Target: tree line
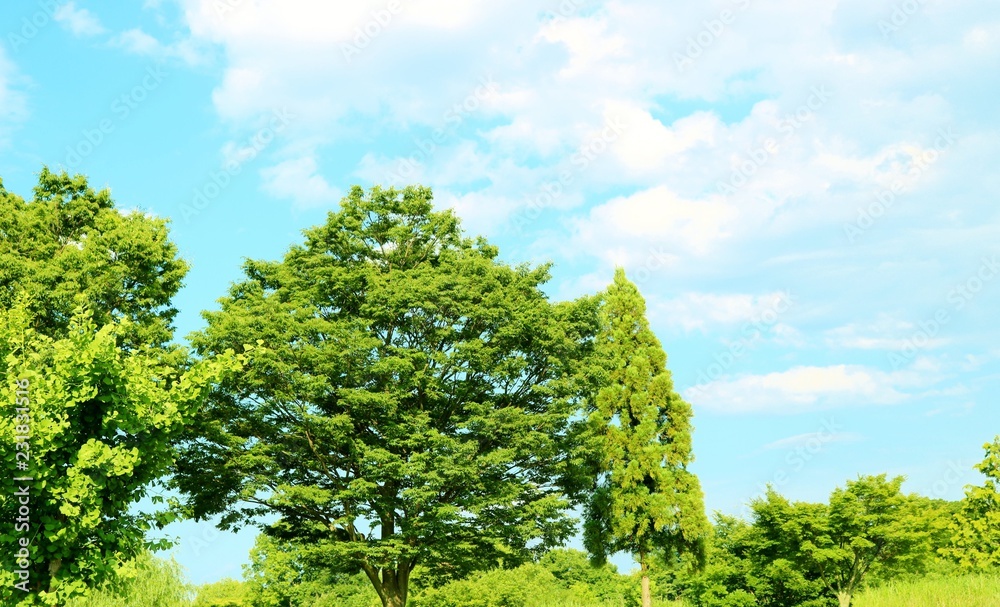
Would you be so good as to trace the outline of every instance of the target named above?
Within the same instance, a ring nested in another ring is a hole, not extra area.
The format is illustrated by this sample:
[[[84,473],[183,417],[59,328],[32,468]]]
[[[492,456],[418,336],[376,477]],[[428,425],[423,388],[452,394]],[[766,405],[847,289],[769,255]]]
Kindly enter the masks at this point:
[[[588,570],[621,596],[631,596],[603,564],[611,553],[631,553],[639,563],[637,600],[646,607],[656,598],[684,597],[698,605],[847,605],[865,581],[927,566],[927,554],[970,568],[996,566],[997,447],[981,467],[992,483],[972,490],[960,507],[902,495],[899,478],[861,477],[832,494],[828,505],[790,503],[772,491],[753,503],[753,521],[706,516],[698,478],[690,472],[692,408],[675,390],[661,344],[650,329],[642,295],[619,268],[606,291],[558,303],[544,293],[551,266],[509,265],[486,239],[466,236],[453,212],[434,210],[428,187],[354,189],[278,261],[251,260],[185,345],[174,342],[172,300],[188,271],[161,218],[117,210],[107,190],[93,191],[84,177],[42,171],[30,202],[0,187],[0,359],[5,379],[3,400],[13,407],[19,379],[31,382],[31,532],[26,536],[1,523],[3,604],[60,605],[121,583],[123,567],[171,543],[157,532],[174,520],[220,518],[224,530],[256,525],[262,532],[255,580],[284,560],[302,587],[366,583],[370,597],[385,607],[450,604],[429,598],[498,572],[518,570],[559,579],[544,563],[575,558],[561,549],[579,531],[574,509],[582,513]],[[14,589],[17,545],[30,536],[30,593]],[[0,521],[15,519],[17,482],[12,473],[0,480]],[[0,443],[11,471],[17,439],[14,411],[0,419]],[[281,584],[271,579],[253,605],[307,605],[290,596],[267,602]],[[135,508],[146,501],[158,506],[151,514]]]

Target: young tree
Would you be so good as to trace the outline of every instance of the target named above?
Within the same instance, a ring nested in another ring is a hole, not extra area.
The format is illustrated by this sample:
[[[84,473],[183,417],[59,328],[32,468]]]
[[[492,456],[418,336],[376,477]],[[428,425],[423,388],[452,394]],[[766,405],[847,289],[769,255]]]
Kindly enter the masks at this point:
[[[988,478],[983,486],[971,486],[966,489],[966,494],[950,528],[952,533],[951,545],[942,552],[957,561],[962,568],[973,570],[993,570],[1000,565],[1000,435],[993,442],[985,444],[986,458],[975,467]]]
[[[567,466],[566,430],[574,405],[571,375],[580,357],[589,320],[576,304],[552,305],[539,287],[548,279],[548,268],[511,267],[499,261],[496,247],[464,237],[452,212],[433,212],[429,188],[363,190],[356,186],[323,225],[306,231],[306,244],[292,247],[281,262],[247,261],[246,279],[231,288],[219,311],[205,314],[209,327],[192,339],[199,352],[210,355],[261,339],[268,350],[213,396],[202,425],[194,430],[176,470],[177,487],[190,496],[191,514],[200,518],[222,512],[224,528],[258,522],[265,513],[282,517],[268,531],[326,554],[313,560],[363,570],[386,607],[400,607],[407,602],[410,574],[419,562],[432,575],[456,577],[476,568],[517,564],[573,535],[560,485]]]
[[[53,341],[29,328],[33,317],[22,307],[0,311],[0,376],[7,378],[0,387],[0,399],[9,404],[0,420],[0,452],[10,473],[0,477],[0,518],[7,522],[0,531],[0,581],[0,604],[59,604],[115,576],[118,563],[131,559],[148,547],[164,547],[147,542],[146,531],[165,519],[133,512],[133,507],[147,495],[151,484],[166,473],[173,459],[172,441],[225,370],[236,369],[237,359],[230,353],[180,370],[155,351],[128,352],[119,345],[130,333],[128,323],[97,327],[86,312],[75,314],[67,328],[68,337]]]
[[[883,577],[920,570],[930,555],[930,536],[927,522],[923,519],[918,501],[901,493],[902,476],[889,480],[884,474],[876,476],[863,476],[833,491],[828,506],[817,504],[790,503],[770,490],[766,499],[754,501],[754,530],[759,533],[766,551],[787,560],[809,580],[818,580],[842,607],[849,607],[853,597],[877,566]]]
[[[903,477],[896,477],[890,480],[883,474],[876,476],[863,476],[848,482],[845,488],[838,488],[831,494],[829,506],[829,535],[818,542],[803,546],[804,552],[818,570],[823,581],[836,595],[842,607],[849,607],[856,591],[861,588],[869,571],[876,565],[885,570],[894,572],[911,571],[920,567],[929,555],[929,535],[923,522],[917,517],[910,501],[901,491]]]
[[[654,550],[677,552],[701,549],[709,528],[698,478],[686,468],[693,458],[691,451],[691,407],[674,390],[664,351],[645,318],[645,303],[635,285],[628,281],[623,270],[619,268],[601,303],[600,326],[593,352],[595,391],[589,405],[592,434],[598,462],[594,489],[586,508],[585,545],[599,563],[618,550],[636,555],[642,573],[642,607],[650,607],[649,563]]]

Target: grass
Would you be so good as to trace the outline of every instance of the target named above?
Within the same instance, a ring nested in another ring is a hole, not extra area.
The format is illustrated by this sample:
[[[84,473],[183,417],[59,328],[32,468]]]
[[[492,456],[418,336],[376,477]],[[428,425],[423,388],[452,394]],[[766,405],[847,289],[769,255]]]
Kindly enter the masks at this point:
[[[983,575],[966,575],[946,578],[932,578],[916,581],[889,583],[879,587],[868,589],[857,595],[853,603],[854,607],[996,607],[1000,602],[1000,577]]]

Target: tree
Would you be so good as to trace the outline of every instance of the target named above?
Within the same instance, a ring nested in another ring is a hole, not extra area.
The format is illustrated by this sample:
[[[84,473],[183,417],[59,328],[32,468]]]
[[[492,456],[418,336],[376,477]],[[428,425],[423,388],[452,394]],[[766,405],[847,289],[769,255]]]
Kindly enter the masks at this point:
[[[43,167],[31,202],[7,192],[0,181],[0,307],[11,308],[18,300],[25,300],[31,317],[31,326],[41,334],[53,337],[65,336],[75,309],[82,304],[91,310],[95,324],[102,326],[118,320],[131,320],[122,343],[128,347],[161,346],[172,338],[171,323],[177,311],[170,306],[170,300],[180,287],[189,266],[177,256],[177,248],[168,238],[167,221],[137,212],[124,212],[117,209],[108,190],[94,191],[82,175],[55,174]]]
[[[244,374],[224,384],[212,397],[202,424],[192,432],[176,469],[176,486],[188,496],[191,515],[200,518],[221,512],[223,528],[259,523],[263,514],[277,514],[281,519],[266,529],[273,536],[306,545],[315,563],[364,571],[385,606],[400,607],[406,603],[411,572],[421,563],[431,577],[454,578],[481,567],[514,566],[573,535],[560,480],[567,474],[566,431],[574,405],[572,375],[585,346],[590,319],[581,304],[551,304],[540,288],[549,277],[548,267],[511,267],[499,261],[497,249],[484,240],[464,237],[452,212],[433,212],[430,189],[410,186],[404,190],[354,187],[323,225],[306,231],[305,244],[292,247],[281,262],[247,261],[245,279],[232,287],[217,312],[204,313],[209,327],[191,339],[199,353],[207,356],[260,339],[267,350],[252,360]]]
[[[996,569],[1000,564],[1000,435],[993,442],[983,445],[987,457],[975,467],[987,477],[984,486],[969,486],[950,527],[952,534],[951,545],[942,551],[957,562],[963,569],[987,571]]]
[[[108,190],[93,191],[84,177],[53,173],[43,167],[30,203],[0,187],[0,371],[6,379],[0,388],[8,408],[0,423],[0,451],[10,470],[15,470],[17,452],[29,453],[31,484],[13,481],[10,473],[0,483],[0,516],[6,521],[15,521],[22,497],[31,499],[27,536],[11,524],[0,533],[4,582],[0,597],[5,605],[25,597],[24,591],[12,589],[11,571],[30,571],[30,600],[59,601],[114,576],[120,562],[134,557],[147,543],[145,532],[153,524],[165,522],[163,516],[135,514],[131,508],[149,492],[150,485],[168,469],[172,457],[171,442],[217,376],[238,363],[233,357],[193,364],[182,347],[171,346],[173,309],[169,303],[187,269],[167,235],[166,221],[143,214],[117,211]],[[23,537],[31,537],[29,570],[13,566]]]
[[[696,476],[686,468],[691,461],[691,407],[674,390],[664,351],[645,319],[645,303],[638,290],[625,276],[624,270],[618,268],[601,304],[600,325],[593,354],[596,390],[589,405],[592,434],[598,459],[594,490],[586,509],[585,545],[599,563],[612,553],[627,550],[638,558],[642,577],[642,605],[648,607],[651,603],[649,576],[650,557],[657,548],[673,553],[701,549],[708,529],[700,486]]]
[[[98,328],[85,310],[74,315],[67,328],[68,336],[55,341],[31,329],[32,315],[22,306],[0,311],[0,376],[7,378],[0,390],[9,412],[0,419],[0,450],[7,469],[16,472],[0,478],[0,516],[9,523],[0,532],[3,567],[0,602],[32,604],[36,598],[47,604],[59,604],[116,576],[117,565],[134,557],[147,547],[164,547],[164,543],[146,542],[146,530],[167,520],[156,514],[136,514],[132,508],[149,493],[150,485],[166,473],[174,456],[170,444],[208,392],[208,387],[227,370],[235,370],[239,361],[230,353],[178,369],[157,350],[127,351],[117,344],[134,333],[128,321]]]
[[[817,581],[843,607],[849,607],[854,596],[877,567],[881,577],[886,578],[905,572],[919,571],[930,555],[930,536],[927,523],[922,516],[922,503],[913,496],[906,496],[901,492],[902,476],[889,480],[885,474],[876,476],[863,476],[832,492],[828,505],[800,503],[791,503],[770,489],[764,499],[753,501],[754,529],[758,535],[759,553],[774,561],[780,559],[790,564],[789,573],[798,572],[807,583]]]
[[[363,574],[349,575],[311,566],[303,547],[292,542],[278,540],[265,534],[259,534],[250,553],[250,563],[244,566],[245,589],[248,604],[257,607],[318,607],[329,604],[339,607],[360,606],[371,607],[372,602],[379,603],[371,594],[371,584]]]
[[[869,571],[876,565],[885,570],[899,572],[919,568],[929,555],[929,534],[915,513],[912,503],[901,491],[903,477],[896,477],[890,480],[884,474],[876,476],[863,476],[853,481],[848,481],[845,488],[838,488],[831,494],[829,506],[829,531],[827,535],[817,537],[817,541],[804,543],[803,551],[819,572],[822,580],[837,597],[842,607],[849,607],[855,592],[861,588]]]

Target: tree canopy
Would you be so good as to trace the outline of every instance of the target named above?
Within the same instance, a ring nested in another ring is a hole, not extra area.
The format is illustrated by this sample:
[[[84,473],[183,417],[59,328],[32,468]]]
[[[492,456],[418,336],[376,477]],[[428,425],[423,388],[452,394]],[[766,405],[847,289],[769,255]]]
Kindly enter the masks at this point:
[[[307,542],[317,562],[364,570],[385,605],[405,605],[411,571],[420,563],[445,580],[491,564],[513,566],[573,535],[561,481],[569,469],[564,445],[569,418],[576,406],[572,378],[594,325],[585,302],[553,304],[540,289],[549,278],[548,267],[509,266],[498,259],[498,249],[482,239],[464,237],[454,213],[433,211],[430,189],[409,186],[404,190],[354,187],[323,225],[305,231],[305,244],[293,246],[281,262],[247,261],[244,279],[232,287],[217,312],[205,313],[209,326],[191,339],[200,354],[208,356],[260,340],[264,347],[239,378],[225,383],[212,397],[202,424],[192,430],[176,469],[176,486],[190,496],[190,513],[199,518],[222,512],[225,527],[258,522],[267,513],[281,518],[267,529],[272,535]]]
[[[56,174],[43,167],[32,200],[26,201],[0,187],[0,307],[11,308],[19,299],[25,301],[30,313],[32,327],[44,335],[57,338],[66,335],[75,309],[82,304],[91,311],[96,325],[103,326],[115,320],[131,320],[122,343],[130,347],[163,345],[172,338],[172,321],[177,312],[170,304],[188,270],[188,264],[179,258],[176,246],[169,240],[166,221],[140,212],[122,211],[116,207],[109,190],[94,191],[82,175]]]

